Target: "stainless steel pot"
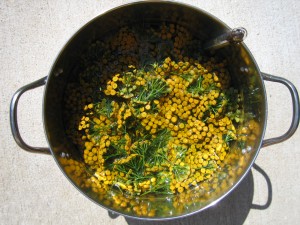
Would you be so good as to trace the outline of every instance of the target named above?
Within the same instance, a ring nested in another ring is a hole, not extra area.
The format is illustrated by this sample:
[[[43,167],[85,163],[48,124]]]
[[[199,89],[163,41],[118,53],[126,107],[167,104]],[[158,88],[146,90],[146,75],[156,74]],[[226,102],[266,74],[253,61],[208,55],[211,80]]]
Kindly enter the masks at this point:
[[[227,46],[216,50],[216,54],[228,60],[234,86],[243,93],[245,110],[254,114],[260,128],[255,142],[248,152],[232,153],[236,159],[231,166],[231,170],[224,171],[224,175],[213,184],[214,188],[208,190],[204,188],[175,196],[171,197],[160,196],[148,198],[137,198],[128,200],[127,207],[123,208],[114,202],[114,198],[97,194],[85,189],[81,185],[86,176],[71,174],[64,164],[65,158],[74,159],[80,167],[85,167],[84,163],[78,156],[77,148],[68,140],[65,130],[62,108],[66,85],[76,72],[76,66],[82,53],[89,45],[91,41],[104,36],[113,30],[117,30],[126,25],[133,27],[141,24],[170,22],[182,25],[192,32],[201,45],[218,36],[229,31],[229,27],[213,16],[197,8],[185,4],[163,1],[146,1],[124,5],[109,11],[95,18],[84,26],[69,40],[56,59],[48,76],[20,88],[13,96],[10,107],[10,118],[12,133],[17,144],[26,151],[36,153],[51,154],[54,158],[64,175],[86,196],[99,205],[111,211],[130,217],[149,219],[164,219],[181,217],[204,210],[222,199],[236,187],[249,171],[259,152],[260,148],[284,141],[293,135],[299,125],[299,99],[297,91],[294,85],[286,79],[274,76],[261,72],[247,47],[243,43]],[[43,101],[43,120],[45,132],[48,142],[49,148],[32,147],[24,142],[19,132],[17,117],[17,108],[19,99],[24,92],[45,85]],[[267,113],[267,102],[264,81],[278,82],[286,86],[290,90],[293,107],[293,113],[291,125],[287,132],[278,137],[264,140],[264,134],[266,129]],[[143,207],[155,209],[156,214],[152,215],[146,214],[139,214],[134,210],[130,210],[135,207]],[[226,185],[222,185],[226,179]]]

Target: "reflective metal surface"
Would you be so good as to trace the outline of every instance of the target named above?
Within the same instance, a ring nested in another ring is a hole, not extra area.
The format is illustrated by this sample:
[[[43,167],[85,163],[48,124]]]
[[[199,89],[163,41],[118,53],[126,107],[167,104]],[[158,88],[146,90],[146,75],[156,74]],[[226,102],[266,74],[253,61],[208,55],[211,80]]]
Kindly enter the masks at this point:
[[[208,51],[215,50],[226,46],[232,44],[237,44],[243,42],[247,36],[247,31],[246,29],[242,27],[237,27],[239,28],[235,28],[215,38],[204,43],[203,48]]]
[[[275,144],[282,142],[286,140],[292,136],[296,131],[298,127],[299,123],[300,112],[299,105],[299,96],[296,88],[291,82],[284,78],[271,75],[264,73],[262,73],[263,79],[267,81],[276,82],[280,83],[286,86],[288,89],[291,95],[293,111],[292,119],[291,120],[291,124],[287,132],[282,135],[278,137],[268,139],[263,141],[262,146],[262,147],[266,147]]]
[[[76,147],[71,144],[64,132],[64,120],[62,114],[62,105],[65,87],[69,81],[74,79],[79,70],[77,64],[83,51],[94,41],[108,36],[117,31],[122,27],[127,26],[132,29],[139,30],[147,29],[148,25],[160,25],[164,23],[180,24],[190,31],[200,46],[212,39],[232,30],[216,18],[201,10],[190,6],[172,2],[147,2],[134,3],[116,8],[94,19],[76,33],[61,52],[52,69],[46,87],[44,103],[44,121],[49,143],[54,156],[62,170],[76,187],[93,201],[113,212],[130,217],[161,220],[185,216],[204,210],[224,198],[239,183],[249,170],[259,151],[265,130],[266,116],[266,102],[264,85],[257,66],[252,56],[244,44],[230,45],[216,50],[215,54],[221,58],[226,58],[232,78],[232,84],[243,93],[245,110],[254,114],[259,122],[261,128],[256,142],[250,146],[246,154],[240,151],[233,151],[228,156],[228,167],[223,170],[222,175],[215,179],[214,184],[205,181],[198,189],[172,196],[142,197],[133,197],[127,207],[123,208],[115,204],[112,196],[103,195],[84,188],[84,183],[91,175],[84,172],[78,176],[67,171],[69,167],[68,160],[63,155],[76,161],[81,170],[85,172],[85,166]],[[149,209],[156,208],[158,213],[154,216],[140,215],[130,209],[147,206]],[[128,196],[118,196],[121,201],[127,201]],[[197,48],[190,54],[202,54]],[[57,76],[53,75],[57,71],[64,71]]]
[[[48,148],[37,147],[33,147],[25,143],[21,136],[20,132],[19,131],[17,115],[17,110],[18,102],[22,94],[32,89],[45,85],[46,81],[47,81],[47,77],[44,77],[19,89],[14,95],[11,101],[10,108],[10,118],[11,130],[14,138],[17,144],[23,149],[29,152],[35,153],[50,154],[51,154],[50,149]]]

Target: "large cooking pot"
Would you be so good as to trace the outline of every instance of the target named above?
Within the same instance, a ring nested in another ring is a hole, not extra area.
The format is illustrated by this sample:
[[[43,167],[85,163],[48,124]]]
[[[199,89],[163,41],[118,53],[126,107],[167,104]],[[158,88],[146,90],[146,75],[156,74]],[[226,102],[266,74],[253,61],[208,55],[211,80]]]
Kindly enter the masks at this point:
[[[260,148],[281,142],[292,136],[298,127],[299,119],[299,99],[297,91],[293,84],[286,79],[274,76],[261,72],[246,45],[242,43],[229,45],[215,50],[215,54],[227,60],[234,87],[238,89],[243,95],[245,113],[249,112],[254,116],[259,128],[256,133],[256,140],[251,143],[246,143],[246,148],[241,151],[233,151],[226,156],[236,160],[228,160],[229,165],[221,172],[217,178],[210,182],[199,184],[199,188],[173,196],[166,196],[136,197],[132,199],[128,196],[116,196],[116,194],[106,195],[100,194],[86,188],[82,185],[88,177],[93,175],[84,174],[85,163],[80,156],[77,149],[67,137],[64,124],[63,109],[63,100],[67,84],[76,76],[81,55],[88,47],[92,41],[105,37],[110,33],[128,25],[133,28],[142,25],[167,22],[181,25],[191,32],[200,45],[199,49],[194,49],[194,52],[200,51],[201,45],[231,30],[228,26],[213,16],[195,7],[179,3],[163,1],[144,1],[120,6],[97,17],[84,26],[69,40],[56,59],[48,76],[20,88],[13,96],[10,108],[10,118],[12,133],[17,144],[26,151],[36,153],[51,154],[54,158],[62,172],[79,191],[97,204],[111,211],[130,217],[149,219],[163,219],[180,217],[204,210],[219,201],[231,192],[241,181],[246,175],[252,166],[259,152]],[[24,142],[19,132],[17,118],[17,108],[19,99],[24,92],[45,85],[43,104],[43,122],[49,148],[32,147]],[[267,117],[267,102],[264,81],[278,82],[286,86],[290,91],[293,105],[293,115],[291,125],[287,132],[279,137],[264,140]],[[81,168],[80,173],[73,173],[69,166],[66,162],[71,162],[71,166]]]

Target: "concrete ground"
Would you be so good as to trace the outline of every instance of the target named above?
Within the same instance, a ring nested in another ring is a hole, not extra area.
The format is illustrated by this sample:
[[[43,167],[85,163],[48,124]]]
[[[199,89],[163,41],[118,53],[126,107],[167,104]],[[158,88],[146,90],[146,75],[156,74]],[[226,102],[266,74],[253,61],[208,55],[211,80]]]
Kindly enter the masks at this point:
[[[1,105],[0,110],[0,224],[124,224],[134,225],[149,224],[254,224],[298,224],[300,219],[299,165],[300,157],[300,129],[290,139],[282,143],[262,149],[256,161],[256,166],[236,190],[219,204],[209,210],[184,219],[165,222],[145,222],[127,219],[121,216],[112,219],[105,210],[90,201],[77,191],[62,174],[51,156],[31,154],[20,149],[13,140],[9,124],[9,103],[14,92],[20,87],[47,75],[56,56],[71,35],[87,22],[104,11],[130,1],[122,0],[62,0],[40,1],[2,0],[0,4],[0,63],[1,67],[0,90]],[[259,0],[253,1],[243,0],[189,1],[184,1],[199,7],[213,14],[232,27],[244,26],[249,34],[245,42],[256,59],[261,71],[287,78],[300,88],[300,0]],[[19,106],[19,124],[22,135],[27,142],[34,146],[46,146],[42,122],[42,104],[43,88],[39,88],[22,95]],[[281,85],[265,82],[269,104],[268,123],[266,137],[273,137],[283,134],[288,128],[292,113],[291,101],[288,90]]]

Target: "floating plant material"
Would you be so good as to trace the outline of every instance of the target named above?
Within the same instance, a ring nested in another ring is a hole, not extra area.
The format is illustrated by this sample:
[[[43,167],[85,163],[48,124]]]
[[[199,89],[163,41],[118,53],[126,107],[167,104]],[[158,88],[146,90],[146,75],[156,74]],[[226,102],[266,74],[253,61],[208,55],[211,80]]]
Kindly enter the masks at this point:
[[[82,158],[80,163],[72,159],[62,159],[68,171],[73,171],[74,176],[86,176],[83,183],[77,182],[83,187],[90,188],[95,193],[109,196],[113,203],[130,211],[138,212],[133,203],[131,207],[129,198],[163,195],[175,197],[169,202],[180,209],[180,205],[176,199],[185,200],[176,194],[184,194],[188,200],[192,189],[204,196],[203,191],[219,189],[218,182],[225,186],[226,170],[230,176],[231,167],[228,162],[243,159],[237,156],[249,149],[248,143],[258,135],[259,128],[252,115],[244,113],[243,94],[231,85],[231,77],[227,69],[227,62],[216,57],[194,54],[192,56],[184,54],[200,44],[193,40],[188,31],[177,25],[169,24],[156,28],[150,28],[141,35],[133,29],[125,27],[108,39],[95,42],[82,57],[82,71],[74,82],[70,82],[66,90],[65,107],[66,131],[69,137],[78,148]],[[154,216],[157,210],[150,207],[147,216]]]

